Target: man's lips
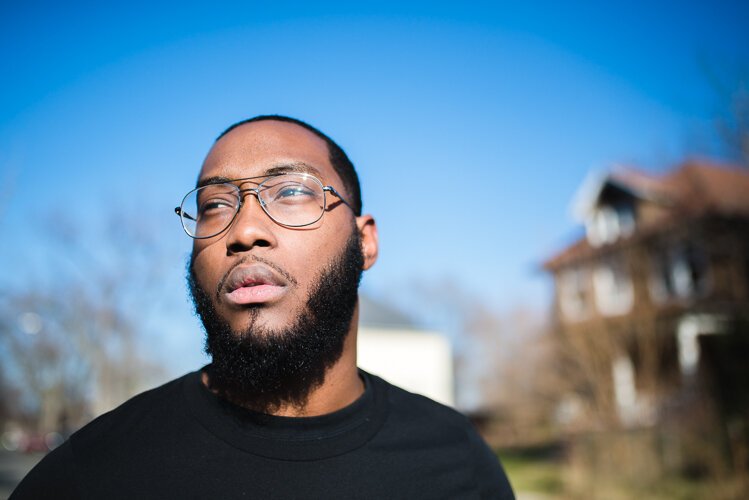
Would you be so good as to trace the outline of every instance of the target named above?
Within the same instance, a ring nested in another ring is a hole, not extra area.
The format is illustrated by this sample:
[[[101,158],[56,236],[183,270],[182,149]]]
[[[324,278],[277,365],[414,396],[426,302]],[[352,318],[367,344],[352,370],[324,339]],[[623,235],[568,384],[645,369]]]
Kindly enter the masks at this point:
[[[287,291],[288,283],[283,277],[265,265],[259,264],[252,264],[247,266],[241,265],[233,269],[225,281],[222,291],[222,295],[228,303],[237,306],[270,302],[279,298]]]
[[[261,284],[263,285],[254,285],[250,287],[241,287],[225,295],[228,302],[235,305],[241,305],[256,304],[270,302],[280,297],[286,291],[284,287],[273,285]]]

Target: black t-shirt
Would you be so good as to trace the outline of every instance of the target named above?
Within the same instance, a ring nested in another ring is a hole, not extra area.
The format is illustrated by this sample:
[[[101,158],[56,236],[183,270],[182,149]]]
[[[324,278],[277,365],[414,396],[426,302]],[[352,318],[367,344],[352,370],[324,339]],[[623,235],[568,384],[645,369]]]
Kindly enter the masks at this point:
[[[406,392],[370,374],[360,372],[365,384],[365,392],[356,402],[332,414],[313,417],[280,417],[254,413],[222,401],[203,386],[198,370],[138,396],[93,421],[44,458],[17,487],[10,499],[43,498],[318,498],[331,499],[514,498],[511,487],[497,459],[464,416],[425,397]]]

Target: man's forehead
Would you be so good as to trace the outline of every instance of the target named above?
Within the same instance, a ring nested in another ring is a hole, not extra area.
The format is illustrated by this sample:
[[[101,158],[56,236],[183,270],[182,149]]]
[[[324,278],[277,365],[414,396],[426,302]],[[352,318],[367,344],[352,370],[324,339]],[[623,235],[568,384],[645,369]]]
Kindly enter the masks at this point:
[[[230,178],[247,177],[272,173],[281,169],[306,171],[328,180],[335,174],[330,164],[327,144],[313,133],[295,124],[268,120],[241,125],[227,134],[214,144],[205,160],[201,171],[200,178],[219,176]]]

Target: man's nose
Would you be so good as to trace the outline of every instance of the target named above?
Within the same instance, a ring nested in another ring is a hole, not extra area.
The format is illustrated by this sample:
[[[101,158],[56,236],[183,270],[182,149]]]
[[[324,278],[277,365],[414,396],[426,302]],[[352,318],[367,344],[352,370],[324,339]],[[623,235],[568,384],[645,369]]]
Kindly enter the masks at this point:
[[[226,240],[227,250],[229,254],[248,251],[256,247],[270,247],[276,244],[274,229],[274,223],[262,208],[256,191],[248,190],[242,193],[242,202],[233,222],[228,229]]]

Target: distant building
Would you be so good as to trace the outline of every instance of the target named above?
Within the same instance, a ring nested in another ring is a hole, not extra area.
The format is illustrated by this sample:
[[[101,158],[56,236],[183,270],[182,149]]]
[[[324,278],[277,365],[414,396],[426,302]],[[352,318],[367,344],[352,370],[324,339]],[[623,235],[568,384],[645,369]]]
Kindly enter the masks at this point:
[[[407,316],[360,293],[360,311],[358,337],[358,364],[361,368],[409,391],[424,395],[434,400],[450,406],[455,405],[454,390],[453,357],[450,342],[443,334],[418,328]]]
[[[715,342],[721,334],[743,332],[749,318],[749,170],[701,161],[689,161],[660,176],[624,168],[589,177],[579,191],[574,204],[575,215],[585,228],[585,235],[544,263],[545,269],[553,275],[555,285],[554,328],[587,357],[588,367],[598,367],[599,388],[581,388],[581,395],[598,390],[597,405],[626,426],[654,423],[667,407],[675,404],[706,372],[718,377],[732,377],[726,367],[746,365],[745,350],[732,352]]]

